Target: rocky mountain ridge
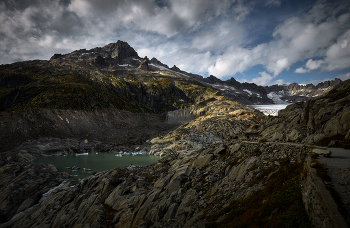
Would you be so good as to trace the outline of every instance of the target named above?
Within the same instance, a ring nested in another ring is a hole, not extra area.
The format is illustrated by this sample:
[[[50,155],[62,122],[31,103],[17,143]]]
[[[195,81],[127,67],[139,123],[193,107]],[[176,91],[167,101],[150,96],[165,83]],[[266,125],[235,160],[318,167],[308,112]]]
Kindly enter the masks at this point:
[[[283,101],[292,103],[300,101],[306,101],[309,99],[321,96],[328,92],[335,86],[342,82],[340,79],[336,79],[329,81],[322,82],[316,85],[311,84],[301,85],[294,83],[287,85],[260,86],[253,83],[240,83],[233,78],[223,81],[212,75],[205,78],[203,76],[183,71],[176,66],[170,67],[153,57],[147,64],[146,70],[155,71],[160,70],[162,71],[167,70],[173,72],[179,73],[183,76],[187,76],[201,82],[207,83],[239,102],[250,105],[253,104],[273,104],[277,102],[272,96],[277,96]],[[84,61],[89,61],[96,66],[112,69],[123,69],[136,67],[148,57],[140,58],[133,48],[129,46],[126,42],[118,41],[117,43],[107,45],[102,48],[95,48],[88,51],[84,49],[59,57],[69,56],[70,59],[75,58],[84,59]]]
[[[248,82],[241,83],[232,78],[228,80],[224,81],[221,80],[212,75],[206,78],[199,75],[192,74],[181,70],[174,65],[171,70],[185,74],[196,79],[207,83],[220,90],[225,94],[242,103],[247,105],[256,104],[272,104],[280,102],[286,102],[293,103],[302,101],[306,101],[310,99],[319,97],[324,95],[328,92],[335,86],[341,83],[343,81],[335,77],[335,80],[321,82],[316,85],[311,84],[303,85],[295,83],[287,85],[282,85],[260,86],[253,83],[246,83]],[[275,100],[274,97],[278,97],[279,102]]]

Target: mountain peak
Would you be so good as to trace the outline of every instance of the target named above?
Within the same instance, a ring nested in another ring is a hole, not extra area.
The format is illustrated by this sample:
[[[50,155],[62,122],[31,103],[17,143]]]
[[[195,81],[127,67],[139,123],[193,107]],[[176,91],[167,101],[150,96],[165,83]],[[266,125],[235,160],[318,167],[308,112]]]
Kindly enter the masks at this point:
[[[111,55],[111,58],[116,58],[120,64],[122,64],[124,59],[127,58],[132,57],[139,58],[139,57],[136,51],[126,42],[118,40],[116,43],[111,43],[103,47],[103,49]]]
[[[181,72],[181,70],[175,65],[171,68],[170,69],[176,72]]]

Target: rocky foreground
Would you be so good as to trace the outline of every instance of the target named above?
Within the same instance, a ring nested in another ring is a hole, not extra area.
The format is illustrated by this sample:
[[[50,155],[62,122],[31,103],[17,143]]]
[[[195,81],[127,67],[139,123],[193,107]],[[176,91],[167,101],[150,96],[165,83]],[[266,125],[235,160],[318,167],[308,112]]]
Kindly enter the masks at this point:
[[[65,183],[60,189],[55,190],[39,205],[33,207],[30,211],[19,216],[1,227],[205,227],[226,227],[236,225],[278,227],[288,223],[293,227],[301,225],[307,227],[309,223],[308,218],[301,199],[299,188],[299,177],[305,156],[309,152],[309,148],[283,145],[242,143],[238,144],[219,144],[209,145],[202,149],[185,152],[177,152],[169,153],[156,164],[142,167],[133,166],[118,168],[91,176],[78,182],[73,181]]]
[[[342,121],[347,118],[349,81],[333,91],[328,96],[302,104],[295,104],[282,111],[278,117],[266,117],[258,111],[221,96],[216,96],[186,109],[169,112],[165,120],[166,124],[182,125],[166,134],[161,134],[144,144],[144,150],[163,157],[158,163],[147,166],[131,166],[118,168],[93,175],[80,181],[66,181],[61,187],[54,190],[41,202],[41,195],[61,183],[68,176],[50,165],[32,164],[38,157],[60,152],[69,153],[74,152],[62,148],[74,148],[85,152],[97,147],[105,148],[106,144],[101,144],[97,141],[78,141],[47,138],[43,141],[30,141],[12,151],[1,154],[0,161],[1,182],[0,209],[2,227],[255,227],[308,227],[322,223],[324,227],[332,227],[332,218],[328,216],[323,202],[319,204],[318,187],[314,178],[308,176],[312,171],[310,154],[315,152],[312,147],[301,144],[282,143],[286,141],[301,141],[303,138],[284,138],[290,135],[289,131],[312,138],[320,134],[326,135],[329,121],[337,121],[338,145],[346,145],[349,126]],[[274,137],[279,134],[283,135],[283,138]],[[316,113],[329,113],[320,116]],[[327,111],[329,107],[336,111]],[[321,102],[329,102],[327,106]]]

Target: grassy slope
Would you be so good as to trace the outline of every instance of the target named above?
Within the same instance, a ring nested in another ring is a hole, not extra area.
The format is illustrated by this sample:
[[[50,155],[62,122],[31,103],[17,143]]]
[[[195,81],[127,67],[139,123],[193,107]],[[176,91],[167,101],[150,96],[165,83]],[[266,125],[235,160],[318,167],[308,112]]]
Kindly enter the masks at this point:
[[[5,65],[0,66],[0,110],[5,111],[9,111],[33,108],[69,109],[78,110],[119,109],[135,112],[162,112],[186,107],[199,100],[209,96],[214,96],[218,91],[207,87],[193,80],[181,76],[175,73],[167,72],[154,73],[141,70],[129,70],[121,72],[101,70],[95,67],[73,67],[62,65],[53,65],[47,61],[28,61]]]

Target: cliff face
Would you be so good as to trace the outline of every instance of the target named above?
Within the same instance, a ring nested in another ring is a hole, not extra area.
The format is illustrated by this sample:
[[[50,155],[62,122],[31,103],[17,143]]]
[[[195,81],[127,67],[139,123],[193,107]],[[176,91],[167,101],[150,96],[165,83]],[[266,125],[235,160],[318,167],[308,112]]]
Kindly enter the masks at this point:
[[[315,142],[330,143],[330,146],[335,143],[348,145],[350,134],[350,80],[348,80],[338,85],[325,96],[320,98],[310,100],[305,103],[298,103],[287,106],[287,108],[279,112],[278,117],[272,117],[267,120],[266,126],[264,126],[261,132],[262,137],[270,141],[280,140],[285,141],[299,141],[311,143]]]
[[[126,111],[118,110],[75,111],[58,109],[28,109],[26,110],[7,112],[0,112],[0,132],[1,152],[11,150],[28,140],[36,140],[42,138],[77,139],[83,140],[86,139],[90,141],[95,140],[111,145],[142,144],[148,139],[167,131],[173,127],[165,122],[166,117],[165,114],[137,114]],[[69,146],[64,149],[68,150]],[[72,145],[71,148],[76,147]]]

